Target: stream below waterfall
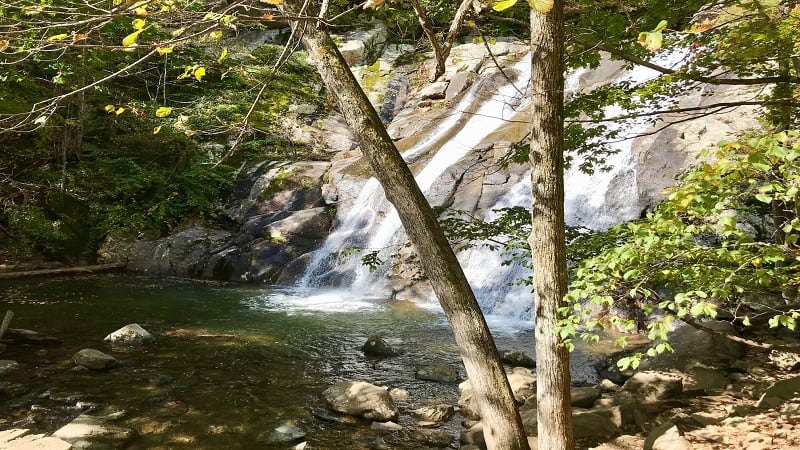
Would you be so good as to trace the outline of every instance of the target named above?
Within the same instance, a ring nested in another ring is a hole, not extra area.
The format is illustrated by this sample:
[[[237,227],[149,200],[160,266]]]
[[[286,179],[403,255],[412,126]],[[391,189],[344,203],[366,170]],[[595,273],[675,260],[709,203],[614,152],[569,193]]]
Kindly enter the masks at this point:
[[[419,364],[433,362],[450,364],[465,376],[452,334],[442,313],[434,308],[422,308],[410,302],[346,297],[331,291],[304,290],[115,275],[1,282],[0,290],[4,308],[15,312],[11,327],[29,329],[64,341],[54,348],[10,344],[1,357],[17,361],[20,367],[0,378],[0,429],[29,428],[36,432],[52,432],[82,412],[99,415],[124,411],[113,424],[135,429],[140,435],[133,448],[159,449],[288,448],[288,444],[270,445],[269,433],[288,422],[302,429],[311,448],[334,450],[371,448],[382,439],[391,448],[420,448],[408,435],[416,425],[408,410],[432,403],[457,404],[458,385],[416,380],[413,372]],[[409,391],[409,399],[398,403],[401,412],[398,421],[408,431],[385,434],[370,428],[370,422],[336,423],[320,419],[313,413],[326,410],[321,392],[331,384],[343,380],[361,380]],[[128,350],[114,349],[102,340],[107,334],[129,323],[138,323],[158,338],[153,345]],[[498,348],[534,354],[533,332],[496,319],[492,325]],[[115,356],[122,364],[109,371],[75,371],[71,355],[83,348],[94,348]],[[397,357],[380,359],[366,358],[360,348],[372,334],[379,334],[404,353]],[[572,353],[573,382],[596,382],[593,362],[598,358],[584,348]],[[441,428],[458,438],[461,418],[458,414]]]

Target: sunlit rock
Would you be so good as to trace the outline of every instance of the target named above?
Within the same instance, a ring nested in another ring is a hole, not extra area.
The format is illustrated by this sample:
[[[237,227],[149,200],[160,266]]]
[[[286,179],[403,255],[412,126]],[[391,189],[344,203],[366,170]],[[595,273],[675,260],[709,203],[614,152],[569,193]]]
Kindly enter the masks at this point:
[[[453,406],[445,404],[435,404],[437,405],[424,406],[410,411],[413,416],[424,421],[435,422],[447,422],[454,415],[455,411]]]
[[[386,388],[377,386],[363,381],[344,381],[336,384],[325,390],[323,394],[331,409],[344,414],[363,417],[367,419],[379,421],[387,421],[396,418],[398,414],[398,410]]]
[[[683,391],[683,379],[679,376],[670,373],[651,371],[643,371],[635,374],[625,382],[620,391],[620,394],[629,396],[639,403],[653,403],[676,397]]]
[[[53,436],[68,442],[79,448],[125,448],[125,445],[139,435],[132,429],[110,424],[100,417],[82,414],[66,425],[54,432]]]
[[[154,337],[146,330],[138,324],[129,324],[107,335],[103,340],[114,345],[143,345],[154,341]]]

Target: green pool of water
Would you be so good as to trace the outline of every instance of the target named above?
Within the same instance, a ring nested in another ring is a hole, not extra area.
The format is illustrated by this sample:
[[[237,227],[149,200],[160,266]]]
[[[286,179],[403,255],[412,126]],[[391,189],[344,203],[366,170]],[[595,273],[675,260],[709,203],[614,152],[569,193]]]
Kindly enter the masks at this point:
[[[415,423],[406,411],[433,402],[457,403],[457,385],[415,380],[414,368],[427,361],[451,364],[465,376],[451,332],[441,313],[435,308],[421,308],[409,302],[357,298],[341,293],[182,281],[119,275],[8,282],[0,283],[0,298],[3,308],[15,311],[12,328],[24,328],[61,339],[64,344],[54,347],[11,345],[0,358],[17,360],[21,367],[0,379],[7,392],[0,394],[0,429],[25,428],[50,433],[82,412],[97,414],[124,411],[115,422],[140,432],[134,448],[175,448],[208,449],[231,448],[289,448],[284,444],[272,444],[267,436],[277,427],[291,422],[305,432],[310,449],[339,449],[372,448],[379,437],[391,448],[420,448],[405,433],[385,434],[371,430],[369,422],[331,423],[312,414],[325,407],[321,392],[336,381],[357,379],[408,390],[410,399],[401,403],[399,423],[409,428]],[[158,337],[155,344],[135,349],[115,349],[102,341],[107,334],[129,323],[137,323]],[[106,372],[75,371],[70,357],[81,348],[94,348],[115,356],[122,365]],[[499,348],[534,353],[532,331],[513,324],[495,335]],[[359,348],[374,333],[405,352],[400,357],[381,359],[366,358]],[[457,438],[460,428],[458,415],[442,428]],[[585,354],[574,357],[576,370],[588,365]]]

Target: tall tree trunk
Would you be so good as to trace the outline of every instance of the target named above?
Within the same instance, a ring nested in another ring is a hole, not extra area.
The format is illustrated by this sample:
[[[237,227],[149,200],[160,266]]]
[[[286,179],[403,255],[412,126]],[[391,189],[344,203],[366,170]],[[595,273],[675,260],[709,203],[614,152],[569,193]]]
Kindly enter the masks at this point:
[[[569,354],[554,330],[559,317],[557,311],[564,303],[563,299],[567,290],[567,278],[564,211],[563,144],[563,91],[564,81],[563,44],[564,40],[563,19],[563,0],[556,0],[554,8],[546,14],[531,10],[532,100],[532,112],[530,156],[532,188],[532,231],[529,239],[534,270],[535,306],[535,329],[537,372],[538,449],[573,449],[574,445],[570,400]]]
[[[495,345],[478,304],[458,262],[428,203],[370,103],[329,35],[308,23],[303,35],[303,43],[327,87],[335,98],[340,111],[356,138],[375,175],[383,186],[388,198],[397,209],[402,222],[419,255],[422,266],[434,289],[452,328],[483,419],[485,440],[489,449],[506,450],[529,449],[528,444],[507,378],[497,353]]]

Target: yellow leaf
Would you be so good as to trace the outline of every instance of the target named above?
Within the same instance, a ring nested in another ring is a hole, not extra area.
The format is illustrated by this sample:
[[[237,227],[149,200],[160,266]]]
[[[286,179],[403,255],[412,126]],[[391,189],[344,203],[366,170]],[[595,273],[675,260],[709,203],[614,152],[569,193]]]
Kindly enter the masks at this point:
[[[384,0],[368,0],[363,4],[363,9],[377,8],[378,7],[384,3]]]
[[[260,2],[272,5],[278,5],[283,4],[283,0],[260,0]]]
[[[69,36],[67,33],[63,33],[61,34],[60,34],[48,37],[47,41],[57,41],[62,40],[68,37]]]
[[[119,107],[115,112],[116,115],[120,115],[126,110],[123,107]]]
[[[171,35],[174,37],[178,37],[183,34],[186,30],[186,27],[182,27],[172,32]]]
[[[171,47],[157,47],[156,50],[160,57],[161,56],[162,56],[173,52],[174,46],[169,46]]]
[[[216,30],[208,34],[211,39],[217,40],[222,38],[222,32],[218,30]]]
[[[492,5],[492,9],[499,12],[507,9],[515,5],[517,1],[518,0],[502,0],[500,1],[494,2]]]
[[[145,20],[144,20],[140,18],[137,18],[132,21],[132,25],[135,30],[142,30],[146,24]]]
[[[687,33],[702,33],[711,29],[716,25],[716,19],[709,18],[697,23],[694,23]]]
[[[156,117],[162,118],[170,115],[172,111],[172,108],[168,107],[159,107],[156,111]]]
[[[228,54],[228,49],[224,47],[220,55],[217,60],[217,63],[220,64]]]
[[[137,15],[147,15],[148,13],[146,6],[141,6],[139,7],[138,7],[134,10]]]
[[[153,128],[153,134],[158,134],[161,130],[162,126],[157,126]]]
[[[554,6],[554,0],[528,0],[530,7],[534,10],[540,13],[545,14],[549,12]]]
[[[194,70],[194,77],[199,81],[201,81],[202,77],[204,76],[206,71],[205,71],[204,67],[199,67]]]
[[[104,107],[104,110],[107,112],[111,112],[115,110],[115,106],[110,104]]]
[[[0,39],[0,52],[2,52],[9,48],[9,41],[4,39]]]
[[[138,38],[139,34],[144,30],[138,30],[133,33],[130,34],[123,39],[122,44],[123,46],[128,47],[133,46]]]
[[[123,2],[123,0],[113,0],[113,6],[118,6],[122,4]]]

